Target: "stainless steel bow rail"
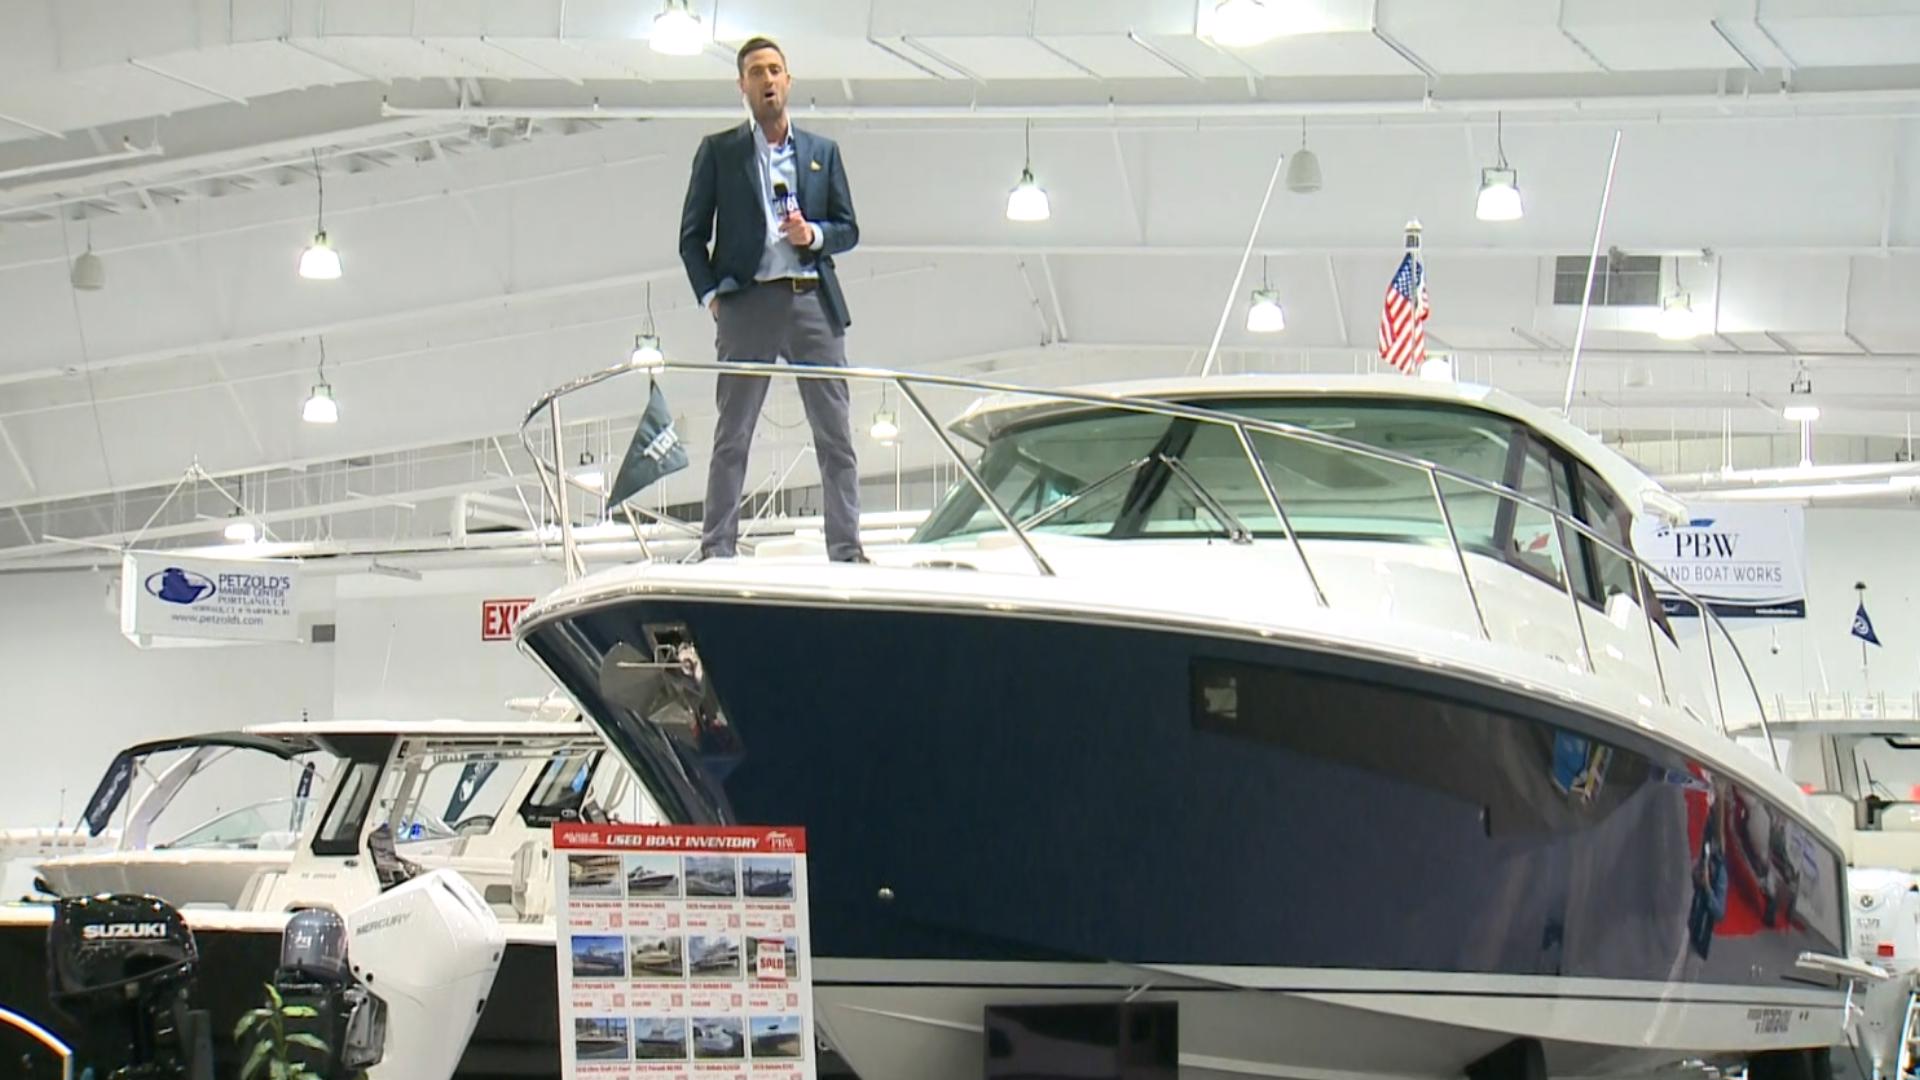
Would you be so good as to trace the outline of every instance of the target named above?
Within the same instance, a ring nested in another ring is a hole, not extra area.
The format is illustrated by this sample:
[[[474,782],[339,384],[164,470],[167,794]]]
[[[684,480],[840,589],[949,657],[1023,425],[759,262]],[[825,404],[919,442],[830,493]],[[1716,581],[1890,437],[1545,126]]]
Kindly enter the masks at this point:
[[[1640,610],[1663,703],[1675,704],[1657,641],[1662,634],[1653,617],[1650,584],[1656,579],[1699,611],[1714,701],[1715,721],[1722,734],[1729,732],[1724,690],[1714,643],[1715,631],[1723,638],[1752,697],[1754,715],[1776,767],[1781,763],[1768,726],[1766,706],[1750,669],[1723,621],[1709,605],[1618,542],[1562,511],[1511,488],[1433,462],[1289,424],[1171,402],[1059,389],[1041,389],[968,378],[859,367],[830,367],[742,362],[675,362],[655,366],[617,365],[580,377],[548,392],[528,411],[521,426],[522,443],[534,461],[559,524],[563,557],[570,581],[585,573],[584,561],[575,542],[565,481],[560,399],[623,376],[676,372],[850,380],[891,385],[916,413],[964,478],[1005,530],[1016,540],[1039,575],[1054,576],[1054,570],[1027,532],[1067,508],[1057,503],[1020,522],[1002,505],[913,388],[917,386],[962,390],[982,395],[1008,395],[1177,418],[1231,429],[1311,588],[1317,606],[1332,606],[1286,509],[1282,494],[1252,442],[1254,433],[1306,443],[1415,470],[1425,474],[1482,640],[1493,638],[1441,483],[1455,484],[1545,516],[1554,523],[1553,542],[1580,646],[1581,661],[1590,674],[1597,671],[1567,550],[1571,531],[1634,566],[1634,596]],[[1182,466],[1169,469],[1219,519],[1235,543],[1252,543],[1252,533]],[[1123,466],[1093,484],[1100,487],[1151,462],[1143,458]],[[535,425],[544,416],[549,430],[545,453]],[[1078,501],[1087,488],[1064,501]]]

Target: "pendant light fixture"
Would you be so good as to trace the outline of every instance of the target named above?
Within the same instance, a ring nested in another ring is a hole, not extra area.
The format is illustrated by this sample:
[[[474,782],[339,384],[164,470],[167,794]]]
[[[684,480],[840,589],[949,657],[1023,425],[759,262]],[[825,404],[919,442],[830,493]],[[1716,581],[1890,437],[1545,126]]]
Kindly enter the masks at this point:
[[[664,9],[654,18],[648,40],[649,46],[654,52],[674,56],[695,56],[700,54],[706,45],[707,35],[699,15],[692,11],[688,0],[667,0]]]
[[[323,336],[319,340],[319,361],[317,370],[318,380],[303,404],[302,418],[305,422],[315,424],[335,424],[338,420],[338,406],[331,387],[326,381],[324,369],[326,356]]]
[[[1262,287],[1253,291],[1246,321],[1247,331],[1258,333],[1269,333],[1278,332],[1285,329],[1285,316],[1277,292],[1271,288],[1268,276],[1268,258],[1263,255],[1262,268]]]
[[[1260,0],[1221,0],[1214,8],[1212,25],[1209,36],[1218,44],[1230,47],[1251,47],[1265,43],[1280,33],[1280,21],[1277,12],[1271,4]]]
[[[637,335],[629,360],[630,366],[635,368],[656,369],[664,366],[665,359],[661,341],[656,331],[651,301],[651,280],[646,285],[646,301],[647,317],[643,332]]]
[[[81,255],[75,258],[71,268],[70,281],[75,289],[87,291],[97,291],[103,288],[105,283],[105,270],[103,261],[91,249],[91,216],[86,217],[86,248]]]
[[[574,482],[587,490],[598,493],[605,490],[605,472],[597,463],[594,454],[589,450],[583,450],[578,460],[578,467],[573,476]]]
[[[258,528],[252,521],[246,518],[240,507],[234,507],[223,530],[224,539],[239,544],[249,544],[255,542],[259,536]]]
[[[1783,418],[1789,421],[1810,424],[1820,418],[1821,411],[1812,398],[1813,384],[1807,371],[1803,364],[1798,370],[1790,385],[1788,402],[1782,409]]]
[[[1519,220],[1525,215],[1517,182],[1517,171],[1511,168],[1504,152],[1503,129],[1503,115],[1496,113],[1496,133],[1498,165],[1483,169],[1475,216],[1481,221],[1500,222]]]
[[[1025,123],[1025,163],[1018,183],[1010,192],[1007,200],[1006,215],[1008,220],[1018,222],[1037,222],[1050,220],[1050,202],[1046,191],[1037,184],[1031,165],[1031,119]]]
[[[1683,290],[1680,275],[1680,260],[1677,255],[1674,260],[1674,291],[1663,299],[1657,325],[1657,335],[1661,340],[1681,342],[1693,340],[1699,332],[1698,322],[1691,307],[1690,294]]]
[[[1302,139],[1300,148],[1288,163],[1286,174],[1286,184],[1289,191],[1298,194],[1310,194],[1319,191],[1323,185],[1322,171],[1316,155],[1306,145],[1306,119],[1303,115],[1301,122]]]
[[[895,412],[888,407],[887,389],[883,384],[879,408],[875,412],[870,430],[870,437],[884,445],[891,445],[898,439],[900,432]]]
[[[341,277],[341,262],[338,254],[331,245],[324,227],[324,176],[317,149],[312,152],[317,189],[316,231],[309,246],[303,251],[299,264],[299,277],[310,280],[335,280]]]

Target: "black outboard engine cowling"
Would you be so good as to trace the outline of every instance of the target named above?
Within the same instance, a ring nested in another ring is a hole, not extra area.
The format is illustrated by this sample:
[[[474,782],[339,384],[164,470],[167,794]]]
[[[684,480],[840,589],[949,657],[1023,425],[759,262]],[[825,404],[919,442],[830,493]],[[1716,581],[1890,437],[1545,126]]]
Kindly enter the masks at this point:
[[[311,1007],[315,1016],[287,1019],[287,1033],[304,1032],[318,1037],[328,1049],[324,1053],[305,1047],[296,1048],[298,1059],[316,1077],[353,1077],[381,1061],[385,1044],[386,1005],[354,977],[348,957],[348,930],[344,919],[333,911],[315,909],[294,914],[283,932],[280,963],[273,982],[285,1005]]]
[[[195,939],[178,910],[152,896],[102,895],[58,900],[47,939],[49,995],[54,1004],[88,1034],[77,1066],[93,1066],[97,1074],[129,1080],[212,1080],[211,1033],[204,1013],[188,1009],[188,995],[199,961]]]

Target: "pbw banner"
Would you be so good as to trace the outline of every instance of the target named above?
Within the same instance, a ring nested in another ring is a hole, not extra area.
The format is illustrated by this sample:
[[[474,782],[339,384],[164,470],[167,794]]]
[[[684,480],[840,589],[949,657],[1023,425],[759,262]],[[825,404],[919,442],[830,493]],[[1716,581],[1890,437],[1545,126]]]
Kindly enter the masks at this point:
[[[1803,509],[1798,505],[1762,503],[1691,503],[1687,522],[1672,525],[1645,518],[1636,519],[1634,535],[1635,550],[1682,588],[1703,600],[1718,615],[1725,617],[1805,618],[1805,537]],[[1696,616],[1698,611],[1664,581],[1655,581],[1656,590],[1669,616]]]

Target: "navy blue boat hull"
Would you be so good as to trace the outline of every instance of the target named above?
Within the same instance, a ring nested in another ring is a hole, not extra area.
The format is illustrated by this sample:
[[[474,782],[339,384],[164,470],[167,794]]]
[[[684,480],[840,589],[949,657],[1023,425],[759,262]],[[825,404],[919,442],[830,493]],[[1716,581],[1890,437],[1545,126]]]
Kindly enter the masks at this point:
[[[1844,877],[1838,852],[1764,794],[1633,729],[1456,675],[1250,638],[978,613],[644,596],[546,618],[527,629],[527,645],[584,706],[676,819],[805,826],[814,955],[842,959],[1047,960],[1520,975],[1769,988],[1834,986],[1794,965],[1801,952],[1844,954]],[[609,659],[653,658],[679,643],[697,652],[707,711],[676,727],[648,710],[673,696]]]

